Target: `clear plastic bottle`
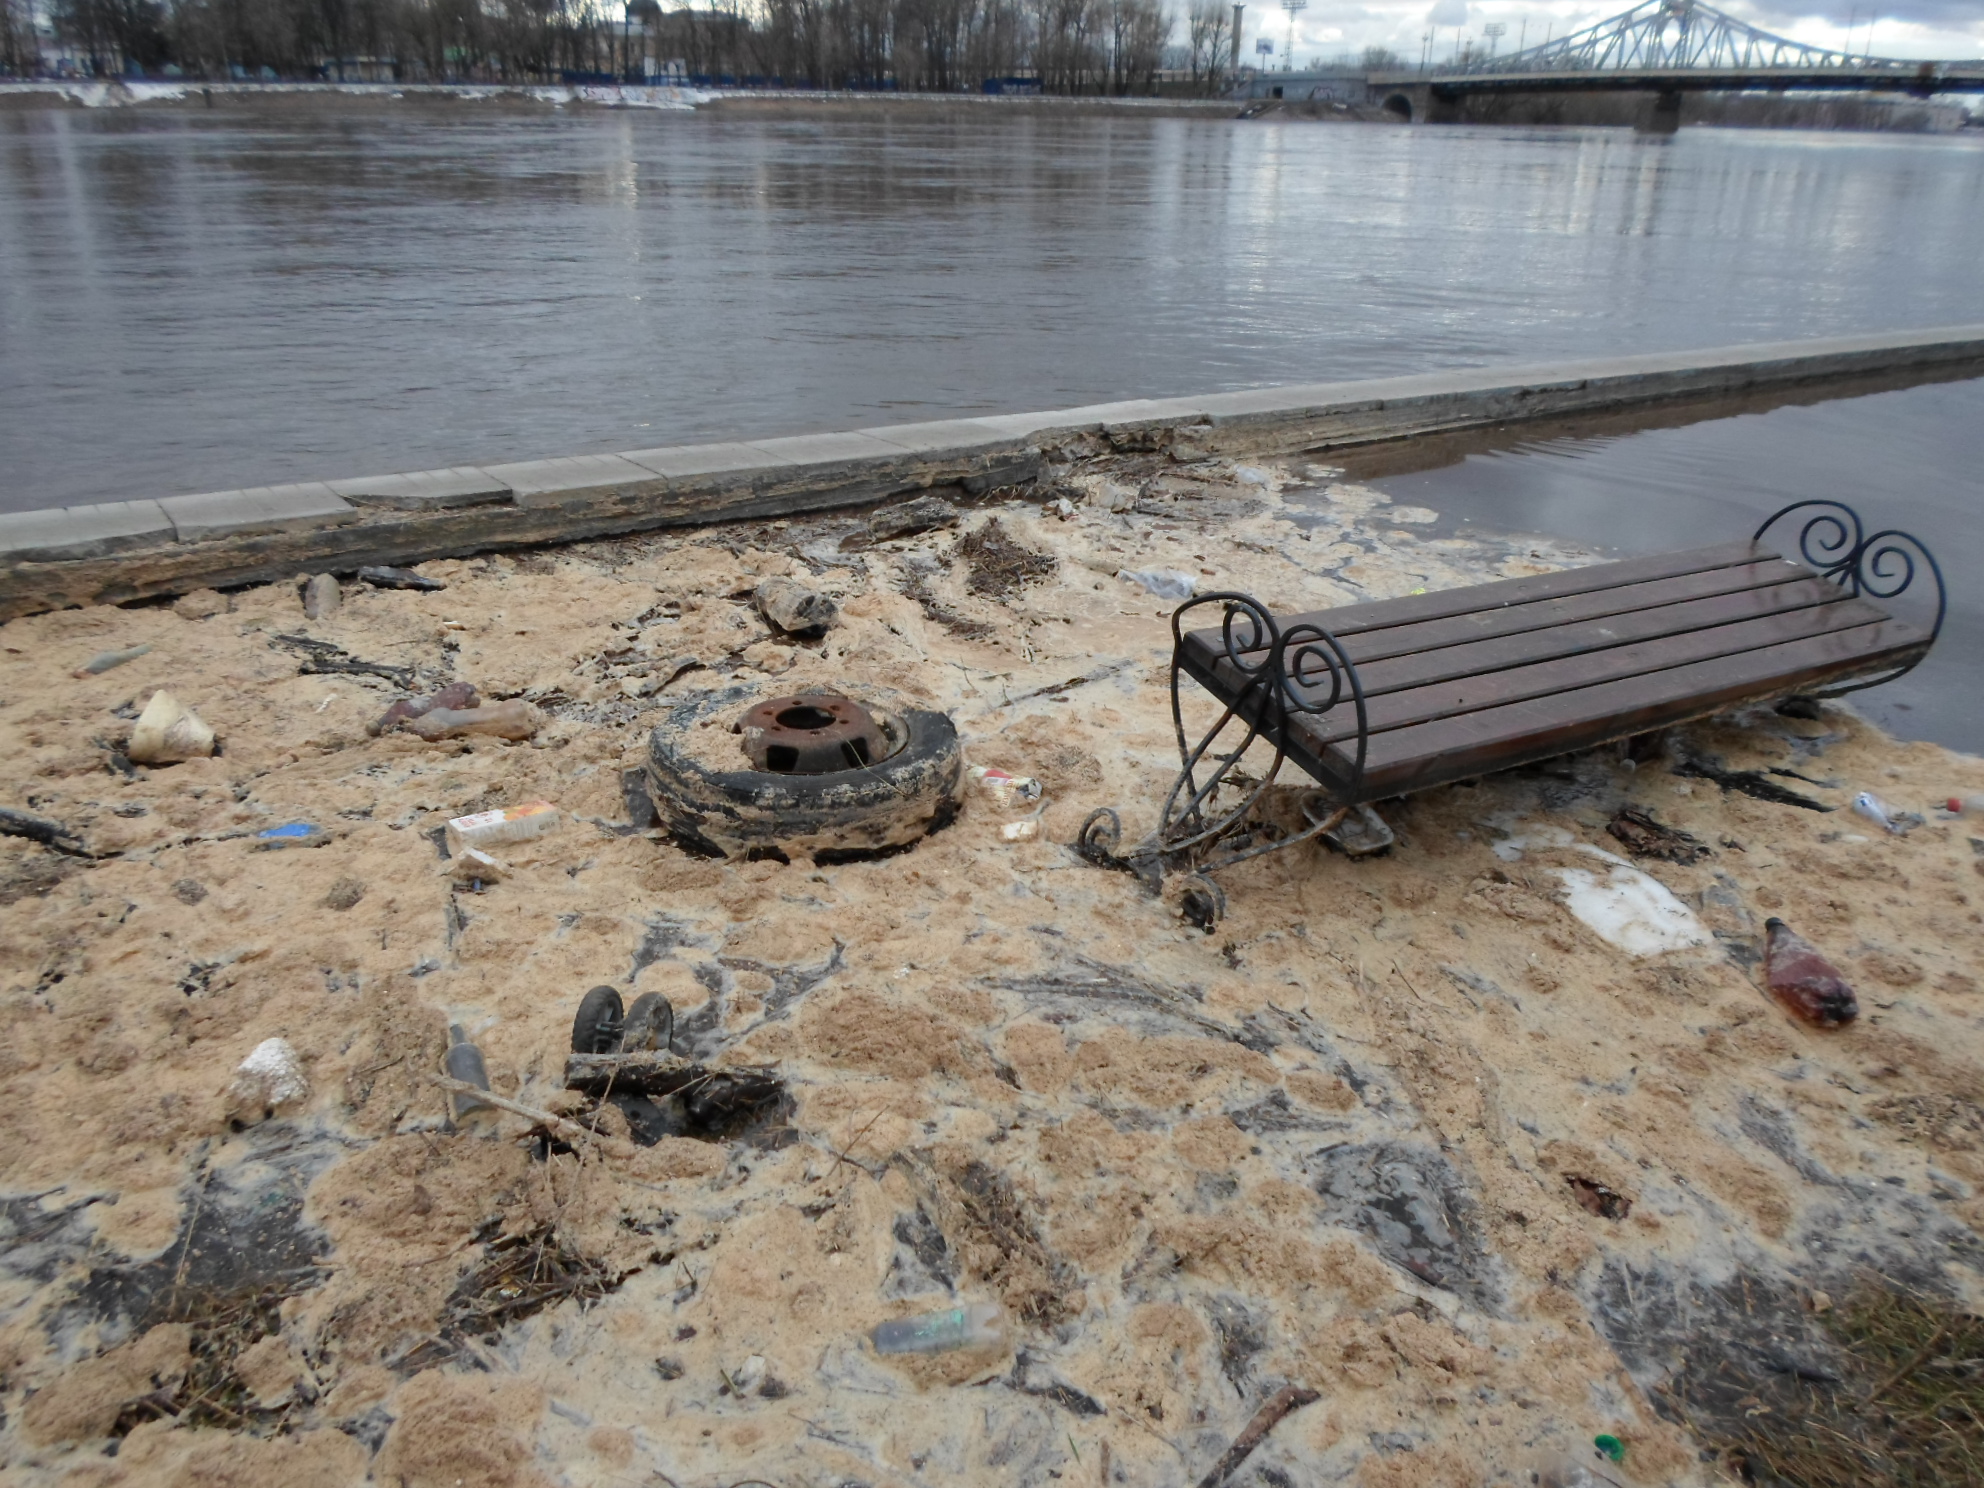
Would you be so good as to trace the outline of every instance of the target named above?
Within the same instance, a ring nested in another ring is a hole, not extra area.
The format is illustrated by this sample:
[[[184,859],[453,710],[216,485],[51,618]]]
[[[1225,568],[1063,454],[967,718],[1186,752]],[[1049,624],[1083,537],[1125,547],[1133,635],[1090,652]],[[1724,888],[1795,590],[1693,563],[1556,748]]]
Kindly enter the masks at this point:
[[[1001,1310],[994,1304],[976,1304],[878,1324],[870,1336],[878,1354],[934,1353],[996,1345],[1002,1341]]]
[[[488,1090],[490,1084],[483,1055],[477,1046],[468,1040],[464,1029],[459,1025],[450,1025],[450,1045],[444,1057],[444,1067],[451,1078]],[[494,1108],[472,1096],[457,1093],[450,1096],[453,1117],[458,1123],[473,1113],[495,1114]]]
[[[1857,1018],[1857,1000],[1852,988],[1836,967],[1822,956],[1817,949],[1778,918],[1766,920],[1765,980],[1772,996],[1793,1015],[1810,1024],[1825,1028],[1838,1027]]]

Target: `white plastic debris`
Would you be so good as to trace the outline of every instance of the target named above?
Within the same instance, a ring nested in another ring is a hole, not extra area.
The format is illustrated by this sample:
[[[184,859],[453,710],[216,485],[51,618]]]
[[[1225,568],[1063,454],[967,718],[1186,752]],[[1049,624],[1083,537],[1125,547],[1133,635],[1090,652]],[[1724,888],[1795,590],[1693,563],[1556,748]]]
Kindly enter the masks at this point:
[[[1904,835],[1923,823],[1924,818],[1917,813],[1905,811],[1872,792],[1863,791],[1855,795],[1852,802],[1854,812],[1880,825],[1884,830],[1893,835]]]
[[[170,763],[211,756],[214,751],[214,732],[192,711],[166,690],[155,691],[136,722],[125,754],[132,762],[146,765]]]
[[[549,802],[537,801],[514,807],[473,814],[453,819],[446,824],[445,839],[451,852],[458,853],[469,847],[485,848],[499,844],[523,842],[539,837],[557,828],[562,820],[560,811]]]
[[[1158,598],[1180,602],[1192,598],[1196,585],[1196,576],[1177,570],[1147,569],[1134,571],[1118,570],[1116,578],[1136,583]]]
[[[302,1102],[310,1096],[310,1086],[295,1049],[280,1037],[263,1040],[238,1066],[228,1092],[230,1108],[239,1115],[253,1119],[259,1119],[284,1107]]]
[[[466,848],[448,861],[444,871],[457,882],[464,884],[492,884],[502,882],[512,871],[509,864],[477,849]]]
[[[1548,870],[1566,886],[1566,907],[1602,938],[1633,956],[1647,956],[1709,944],[1711,938],[1695,916],[1662,884],[1622,861],[1616,860],[1606,876],[1579,868],[1553,868]]]
[[[1633,956],[1647,956],[1711,944],[1713,939],[1696,916],[1662,884],[1615,855],[1580,841],[1564,829],[1545,824],[1511,822],[1504,817],[1487,823],[1495,831],[1508,833],[1492,844],[1493,853],[1504,862],[1520,861],[1528,848],[1569,848],[1606,864],[1605,872],[1556,866],[1545,869],[1565,886],[1565,907],[1604,940]]]
[[[973,766],[966,773],[983,790],[994,805],[1001,810],[1017,810],[1039,801],[1043,793],[1041,782],[1033,777],[1015,775],[993,767]]]

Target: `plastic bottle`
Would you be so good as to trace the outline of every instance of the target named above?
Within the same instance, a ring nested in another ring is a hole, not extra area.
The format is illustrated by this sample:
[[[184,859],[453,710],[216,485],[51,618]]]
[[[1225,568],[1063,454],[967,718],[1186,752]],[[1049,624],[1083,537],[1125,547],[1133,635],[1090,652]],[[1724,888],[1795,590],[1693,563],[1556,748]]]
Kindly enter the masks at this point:
[[[1857,998],[1843,975],[1810,944],[1777,917],[1766,921],[1765,979],[1771,995],[1793,1015],[1810,1024],[1826,1028],[1839,1027],[1858,1016]]]
[[[488,1090],[490,1086],[484,1058],[478,1047],[468,1040],[464,1029],[459,1025],[450,1025],[450,1045],[444,1057],[444,1067],[451,1078]],[[454,1118],[458,1121],[473,1112],[493,1112],[493,1108],[472,1096],[456,1093],[450,1096]]]
[[[1964,796],[1951,796],[1945,803],[1946,810],[1953,815],[1977,815],[1984,814],[1984,794],[1973,794]]]
[[[874,1347],[881,1354],[934,1353],[996,1345],[1002,1340],[1000,1308],[991,1304],[974,1304],[966,1306],[878,1324],[871,1334]]]
[[[1904,835],[1924,821],[1919,814],[1905,811],[1871,792],[1860,792],[1853,798],[1852,809],[1858,814],[1878,824],[1887,832],[1894,835]]]

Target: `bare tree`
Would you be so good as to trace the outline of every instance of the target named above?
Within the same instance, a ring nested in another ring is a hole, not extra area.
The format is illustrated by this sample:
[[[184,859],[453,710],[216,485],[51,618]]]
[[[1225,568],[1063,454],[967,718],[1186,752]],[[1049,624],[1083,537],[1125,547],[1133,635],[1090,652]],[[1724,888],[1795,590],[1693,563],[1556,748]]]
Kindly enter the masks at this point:
[[[1366,71],[1391,71],[1402,70],[1405,64],[1403,58],[1399,54],[1384,46],[1372,45],[1364,48],[1362,55],[1362,68]]]
[[[0,0],[0,75],[24,76],[33,74],[39,67],[39,50],[30,12],[26,0]]]
[[[1222,0],[1193,0],[1187,16],[1187,27],[1190,75],[1198,92],[1214,96],[1222,91],[1232,42],[1230,6]]]

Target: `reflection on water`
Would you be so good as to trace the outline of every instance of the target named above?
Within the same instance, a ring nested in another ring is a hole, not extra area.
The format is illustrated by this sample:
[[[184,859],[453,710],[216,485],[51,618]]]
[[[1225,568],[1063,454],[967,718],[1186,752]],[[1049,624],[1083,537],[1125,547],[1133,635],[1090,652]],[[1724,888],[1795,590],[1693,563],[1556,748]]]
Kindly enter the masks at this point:
[[[1373,376],[1498,359],[1648,350],[1982,319],[1975,253],[1984,235],[1984,140],[1690,130],[1665,141],[1611,131],[1268,125],[918,105],[835,121],[346,101],[333,104],[0,115],[0,507],[21,507],[355,473],[1311,380]]]
[[[1855,706],[1900,736],[1933,740],[1971,753],[1984,752],[1984,560],[1984,489],[1979,460],[1984,444],[1984,378],[1630,433],[1505,440],[1501,448],[1449,449],[1450,464],[1402,471],[1404,449],[1363,451],[1349,468],[1398,501],[1437,509],[1444,526],[1555,534],[1624,555],[1745,537],[1766,517],[1791,502],[1819,497],[1847,502],[1873,530],[1896,527],[1920,537],[1939,561],[1950,589],[1950,611],[1936,649],[1918,669],[1896,683],[1855,696]]]

